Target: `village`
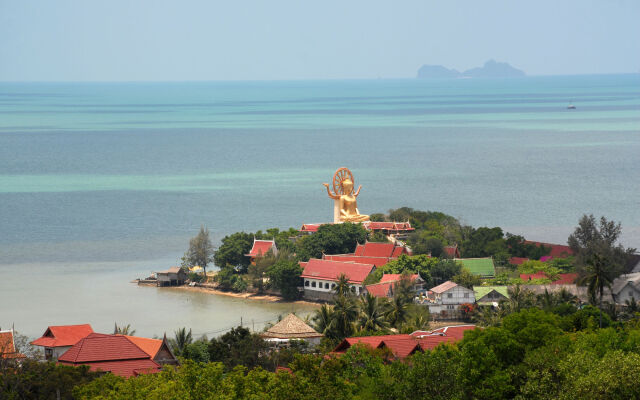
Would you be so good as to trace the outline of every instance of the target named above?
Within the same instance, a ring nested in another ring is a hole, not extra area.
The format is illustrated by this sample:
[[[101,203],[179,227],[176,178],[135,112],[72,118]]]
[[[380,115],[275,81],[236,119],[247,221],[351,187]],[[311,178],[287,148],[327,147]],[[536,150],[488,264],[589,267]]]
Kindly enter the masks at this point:
[[[624,315],[634,318],[640,296],[640,256],[635,253],[629,254],[619,276],[612,277],[609,284],[596,286],[582,274],[566,267],[579,255],[571,246],[529,241],[517,242],[537,259],[514,255],[496,265],[499,256],[463,257],[458,243],[435,246],[437,256],[423,250],[418,256],[408,243],[415,238],[416,230],[409,221],[371,221],[369,216],[360,214],[355,199],[361,190],[353,191],[353,176],[347,168],[340,168],[334,175],[333,193],[327,185],[327,193],[334,201],[334,221],[330,223],[304,223],[292,238],[293,229],[286,232],[285,245],[313,240],[329,229],[350,229],[365,241],[351,241],[351,252],[331,254],[326,248],[319,249],[321,256],[300,260],[287,249],[280,249],[276,239],[253,238],[249,249],[240,248],[236,251],[249,274],[265,263],[270,264],[250,281],[254,293],[267,293],[286,300],[303,299],[322,307],[306,319],[290,313],[256,333],[241,327],[235,328],[227,335],[256,336],[253,350],[258,358],[277,357],[271,368],[291,372],[285,360],[278,360],[278,354],[293,349],[302,353],[339,357],[348,353],[350,348],[360,346],[386,351],[388,360],[403,360],[415,354],[433,350],[441,344],[453,344],[463,340],[466,332],[498,325],[505,315],[530,307],[551,310],[564,305],[571,308],[569,314],[586,313],[595,321],[594,313],[599,309],[599,325],[603,326],[603,302],[611,310],[605,316],[605,323],[609,325]],[[29,343],[38,349],[39,359],[65,366],[87,366],[90,371],[113,374],[125,378],[158,373],[168,366],[179,367],[184,360],[213,361],[216,339],[194,340],[186,328],[176,331],[174,337],[148,338],[135,336],[133,328],[116,326],[113,333],[96,333],[88,322],[77,325],[44,326],[42,336]],[[206,273],[206,257],[189,261],[186,255],[187,264],[170,268],[137,282],[141,285],[209,289],[218,293],[221,286],[218,272]],[[16,344],[13,330],[0,330],[0,356],[5,366],[20,363],[27,358]],[[250,290],[237,264],[228,266],[227,271],[246,293]],[[284,278],[268,273],[279,263],[289,264],[291,273]],[[196,241],[191,244],[204,243],[206,249],[211,249],[210,243]],[[270,285],[270,280],[281,280],[279,285]]]

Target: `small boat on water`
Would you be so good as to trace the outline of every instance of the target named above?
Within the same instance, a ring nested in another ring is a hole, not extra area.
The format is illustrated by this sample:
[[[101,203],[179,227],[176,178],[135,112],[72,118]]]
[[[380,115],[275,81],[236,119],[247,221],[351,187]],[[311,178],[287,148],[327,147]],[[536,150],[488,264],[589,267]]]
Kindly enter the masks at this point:
[[[568,107],[566,108],[571,110],[576,109],[575,104],[574,106],[572,102],[567,106]]]

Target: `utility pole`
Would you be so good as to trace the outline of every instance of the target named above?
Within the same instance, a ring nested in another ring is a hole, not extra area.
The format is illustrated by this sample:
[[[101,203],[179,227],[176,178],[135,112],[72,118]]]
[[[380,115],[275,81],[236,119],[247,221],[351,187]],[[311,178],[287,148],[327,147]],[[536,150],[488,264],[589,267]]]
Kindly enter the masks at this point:
[[[241,315],[240,327],[241,327],[243,326],[243,322],[242,317]]]

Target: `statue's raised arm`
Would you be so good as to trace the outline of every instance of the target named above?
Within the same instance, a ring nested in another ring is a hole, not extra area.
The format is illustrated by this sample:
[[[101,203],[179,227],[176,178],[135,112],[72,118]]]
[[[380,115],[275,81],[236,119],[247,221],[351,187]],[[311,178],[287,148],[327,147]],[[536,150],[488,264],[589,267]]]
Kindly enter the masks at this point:
[[[327,183],[323,183],[323,186],[325,186],[329,197],[335,200],[339,199],[340,197],[340,195],[331,193],[330,189],[329,188],[329,184]]]
[[[354,197],[357,197],[359,194],[362,187],[361,185],[360,185],[357,190],[354,194]]]

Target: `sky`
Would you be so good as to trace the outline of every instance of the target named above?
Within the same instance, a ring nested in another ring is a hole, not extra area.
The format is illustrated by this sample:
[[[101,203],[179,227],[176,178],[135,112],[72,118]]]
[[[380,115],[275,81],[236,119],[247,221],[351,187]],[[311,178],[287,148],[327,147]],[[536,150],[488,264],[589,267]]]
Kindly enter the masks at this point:
[[[640,72],[640,0],[501,1],[411,0],[404,1],[348,0],[305,1],[255,0],[218,1],[210,0],[103,0],[0,0],[0,81],[146,81],[412,78],[422,64],[437,64],[461,70],[479,66],[489,59],[507,62],[531,75],[554,75]]]

